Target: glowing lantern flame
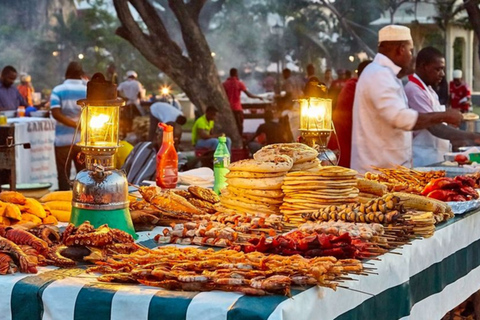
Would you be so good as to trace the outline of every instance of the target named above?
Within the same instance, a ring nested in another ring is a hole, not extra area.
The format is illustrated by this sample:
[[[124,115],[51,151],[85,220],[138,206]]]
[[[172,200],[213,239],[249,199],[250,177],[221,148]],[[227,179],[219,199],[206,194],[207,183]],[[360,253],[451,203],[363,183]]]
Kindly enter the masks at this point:
[[[105,126],[108,121],[109,121],[109,117],[107,115],[101,114],[100,115],[94,116],[91,117],[89,125],[91,129],[99,129]]]

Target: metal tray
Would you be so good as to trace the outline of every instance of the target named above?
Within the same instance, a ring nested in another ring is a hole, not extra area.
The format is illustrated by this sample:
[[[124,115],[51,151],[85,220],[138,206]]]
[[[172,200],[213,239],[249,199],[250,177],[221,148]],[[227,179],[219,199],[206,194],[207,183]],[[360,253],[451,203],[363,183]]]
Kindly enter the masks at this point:
[[[458,215],[466,213],[476,209],[480,208],[480,200],[472,200],[468,201],[450,202],[446,202],[451,208],[454,214]]]
[[[452,166],[436,166],[432,167],[420,167],[414,168],[414,170],[423,171],[421,172],[434,171],[440,171],[442,170],[446,172],[446,176],[449,177],[454,177],[459,175],[470,174],[475,172],[480,171],[472,168],[468,168]]]

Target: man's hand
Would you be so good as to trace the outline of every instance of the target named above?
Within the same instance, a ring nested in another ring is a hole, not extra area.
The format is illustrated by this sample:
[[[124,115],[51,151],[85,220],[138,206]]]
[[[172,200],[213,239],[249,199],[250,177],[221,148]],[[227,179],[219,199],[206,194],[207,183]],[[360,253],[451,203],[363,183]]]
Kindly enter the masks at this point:
[[[457,109],[450,108],[445,111],[445,120],[443,120],[447,123],[455,126],[458,127],[463,119],[462,113]]]

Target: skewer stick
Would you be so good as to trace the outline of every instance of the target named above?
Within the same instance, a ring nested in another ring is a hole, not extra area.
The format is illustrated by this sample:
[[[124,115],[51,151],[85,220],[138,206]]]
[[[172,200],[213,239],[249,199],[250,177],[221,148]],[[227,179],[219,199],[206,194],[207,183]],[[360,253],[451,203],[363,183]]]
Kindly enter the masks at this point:
[[[353,291],[368,295],[373,297],[374,295],[375,294],[371,294],[360,290],[354,289],[347,287],[339,285],[337,287]]]
[[[351,277],[346,277],[342,276],[342,277],[335,278],[335,281],[345,280],[346,281],[359,281],[358,279],[350,278]]]
[[[129,182],[128,181],[128,185],[133,187],[137,189],[139,189],[139,186]]]

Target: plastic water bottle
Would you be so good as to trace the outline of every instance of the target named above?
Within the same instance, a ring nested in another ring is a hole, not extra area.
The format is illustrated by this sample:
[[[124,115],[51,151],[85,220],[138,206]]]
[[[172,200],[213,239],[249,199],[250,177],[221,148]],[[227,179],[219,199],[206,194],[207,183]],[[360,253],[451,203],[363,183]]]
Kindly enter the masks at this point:
[[[226,180],[226,176],[229,171],[228,167],[230,164],[230,154],[226,144],[226,136],[222,136],[218,138],[219,143],[215,151],[214,156],[214,191],[219,195],[221,190],[227,186]]]
[[[160,149],[157,154],[156,175],[156,183],[159,187],[168,189],[175,188],[178,180],[178,156],[174,146],[173,131],[173,127],[160,122],[159,127],[163,128],[163,140],[162,145]]]

